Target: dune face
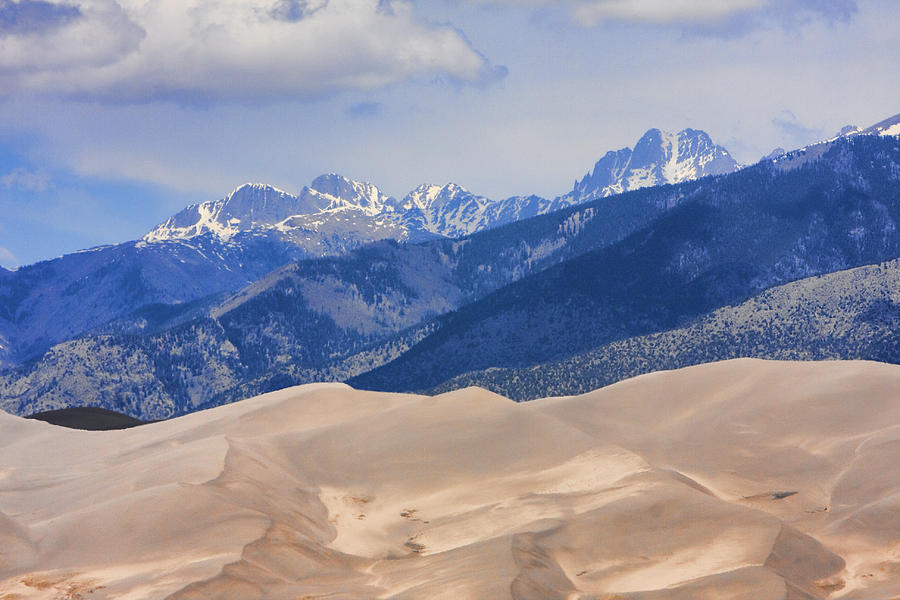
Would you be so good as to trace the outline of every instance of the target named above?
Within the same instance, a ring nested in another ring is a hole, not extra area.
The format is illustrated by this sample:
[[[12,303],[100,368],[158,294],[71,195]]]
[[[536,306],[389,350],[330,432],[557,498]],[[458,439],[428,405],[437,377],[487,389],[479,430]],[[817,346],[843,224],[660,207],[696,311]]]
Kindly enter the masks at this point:
[[[233,599],[263,598],[642,599],[894,599],[900,590],[900,367],[861,362],[791,363],[738,360],[643,376],[586,395],[517,404],[476,387],[433,397],[355,391],[340,384],[309,385],[126,431],[81,432],[0,414],[0,598]]]

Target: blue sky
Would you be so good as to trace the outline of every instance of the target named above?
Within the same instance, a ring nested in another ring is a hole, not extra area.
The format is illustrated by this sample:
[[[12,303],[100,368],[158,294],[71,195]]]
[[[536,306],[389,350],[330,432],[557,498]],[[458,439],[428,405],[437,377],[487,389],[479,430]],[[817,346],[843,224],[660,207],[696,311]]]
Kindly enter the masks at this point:
[[[218,198],[245,181],[263,181],[295,192],[324,171],[373,182],[397,197],[421,183],[455,182],[492,198],[533,193],[551,197],[565,192],[608,150],[632,145],[649,127],[704,129],[743,162],[753,162],[777,146],[794,147],[829,136],[850,122],[864,127],[900,111],[900,4],[891,0],[158,0],[0,0],[0,266],[13,267],[86,247],[135,239],[185,204]]]

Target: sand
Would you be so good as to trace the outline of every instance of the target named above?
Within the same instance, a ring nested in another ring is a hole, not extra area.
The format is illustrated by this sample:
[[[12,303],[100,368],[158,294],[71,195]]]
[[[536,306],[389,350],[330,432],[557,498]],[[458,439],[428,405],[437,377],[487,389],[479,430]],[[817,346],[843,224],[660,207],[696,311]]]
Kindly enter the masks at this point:
[[[363,392],[338,384],[317,384],[289,389],[181,418],[122,431],[78,432],[0,413],[0,600],[67,599],[433,598],[490,600],[495,598],[776,600],[817,598],[892,599],[900,597],[900,367],[864,362],[795,363],[737,360],[642,376],[586,395],[519,404],[475,387],[435,397]]]

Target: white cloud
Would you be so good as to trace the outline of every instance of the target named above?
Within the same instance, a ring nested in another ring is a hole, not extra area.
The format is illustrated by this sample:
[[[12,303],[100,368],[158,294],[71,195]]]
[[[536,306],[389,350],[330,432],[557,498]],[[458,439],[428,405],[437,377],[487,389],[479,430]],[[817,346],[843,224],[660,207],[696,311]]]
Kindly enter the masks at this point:
[[[12,190],[32,192],[39,192],[46,191],[52,184],[51,179],[49,174],[43,171],[34,171],[19,167],[4,175],[0,176],[0,184],[8,190]]]
[[[452,27],[430,25],[416,18],[411,3],[398,0],[123,0],[77,0],[78,17],[44,31],[0,31],[0,87],[7,95],[31,92],[122,102],[170,101],[194,102],[274,100],[311,97],[342,89],[373,89],[410,78],[444,76],[467,82],[481,82],[494,76],[489,63]]]
[[[75,69],[100,68],[118,60],[138,47],[144,34],[141,28],[129,19],[120,6],[113,0],[81,0],[77,6],[69,2],[23,0],[12,2],[0,0],[3,4],[3,10],[12,13],[0,23],[0,80],[5,83],[7,92],[14,90],[17,83],[26,84],[32,78],[39,81],[47,73],[60,72],[65,73]],[[21,22],[20,15],[28,8],[37,13],[34,18],[46,17],[49,22],[43,27],[16,27]],[[63,19],[53,17],[55,13],[66,9],[72,11]]]
[[[698,23],[705,24],[718,22],[750,9],[757,9],[766,5],[768,0],[596,0],[573,2],[573,9],[577,20],[586,25],[593,25],[606,20],[616,20],[662,24],[685,23]]]
[[[822,18],[826,20],[847,19],[856,11],[856,0],[832,0],[825,2],[818,0],[469,0],[478,4],[503,4],[513,6],[535,6],[540,5],[563,6],[580,25],[591,27],[608,21],[681,27],[710,32],[740,33],[757,27],[767,22],[780,22],[785,25],[792,25],[814,18]]]

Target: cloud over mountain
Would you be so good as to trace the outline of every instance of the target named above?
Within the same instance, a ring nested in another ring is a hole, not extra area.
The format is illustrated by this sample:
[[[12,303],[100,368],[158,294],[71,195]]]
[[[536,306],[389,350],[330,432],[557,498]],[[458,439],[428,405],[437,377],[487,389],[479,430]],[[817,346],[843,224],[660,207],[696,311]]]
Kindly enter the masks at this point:
[[[454,27],[432,25],[417,17],[411,3],[398,0],[162,0],[151,3],[134,0],[5,1],[0,2],[0,94],[36,93],[124,103],[168,100],[180,103],[239,102],[307,98],[345,89],[372,89],[411,78],[440,76],[461,82],[480,83],[502,75]]]

